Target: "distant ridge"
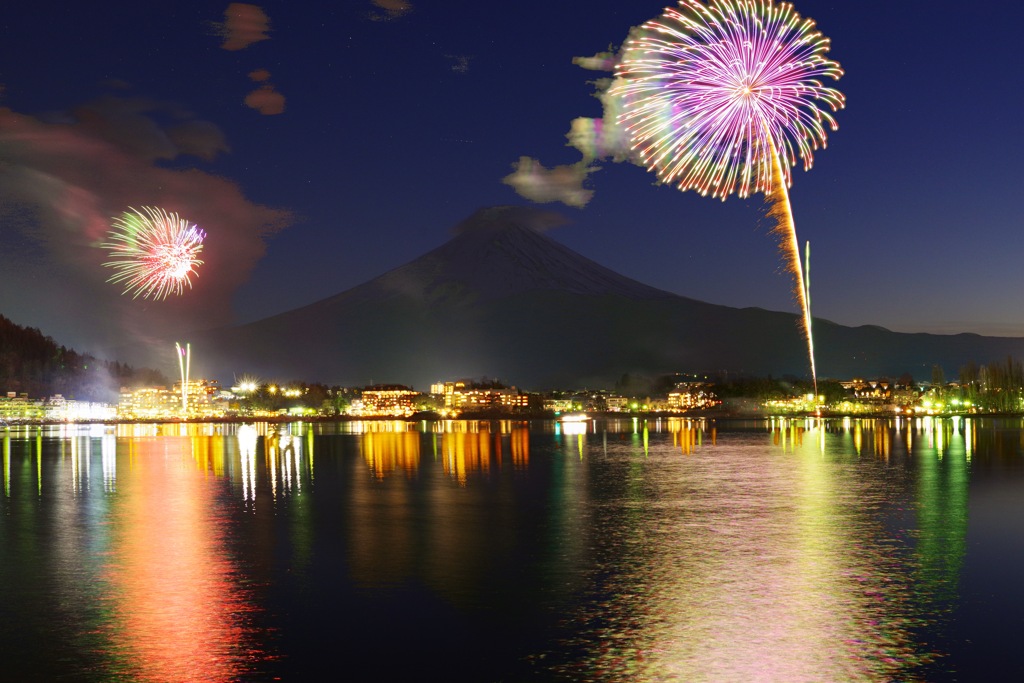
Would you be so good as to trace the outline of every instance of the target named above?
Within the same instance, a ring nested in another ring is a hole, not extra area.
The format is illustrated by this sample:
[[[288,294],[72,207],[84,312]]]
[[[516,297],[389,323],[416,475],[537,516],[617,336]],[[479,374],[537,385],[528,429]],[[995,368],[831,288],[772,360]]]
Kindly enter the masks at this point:
[[[714,305],[659,290],[611,271],[542,234],[556,219],[549,213],[523,207],[497,207],[481,210],[456,227],[454,238],[431,252],[352,289],[314,303],[249,324],[190,336],[196,356],[204,366],[226,375],[248,373],[284,381],[293,379],[350,385],[397,381],[425,390],[433,380],[467,377],[496,377],[529,389],[611,385],[625,373],[717,372],[807,377],[808,365],[795,314]],[[907,372],[921,379],[930,378],[932,365],[942,365],[948,377],[955,377],[959,367],[971,361],[986,363],[1012,355],[1024,359],[1024,339],[955,335],[903,334],[872,326],[852,328],[814,319],[818,369],[820,377],[897,376]]]

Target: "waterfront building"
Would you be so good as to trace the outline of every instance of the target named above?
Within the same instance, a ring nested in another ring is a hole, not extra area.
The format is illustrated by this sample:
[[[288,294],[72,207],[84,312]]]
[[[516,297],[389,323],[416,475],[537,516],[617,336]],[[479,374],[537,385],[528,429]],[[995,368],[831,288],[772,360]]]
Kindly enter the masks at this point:
[[[497,384],[485,385],[476,384],[467,380],[440,382],[431,385],[431,393],[443,397],[445,409],[456,411],[478,410],[492,408],[526,408],[529,404],[529,395],[521,392],[515,387],[504,387]]]
[[[200,378],[187,379],[185,395],[187,399],[187,406],[186,417],[211,417],[224,414],[228,407],[226,403],[218,399],[220,395],[219,381]],[[182,394],[182,385],[180,381],[174,384],[173,390],[179,401],[179,414],[181,413],[180,406],[180,398]]]
[[[582,408],[570,398],[545,398],[542,403],[544,411],[552,411],[557,413],[570,412],[574,412]]]
[[[81,401],[65,399],[61,394],[56,394],[43,402],[45,414],[45,419],[53,421],[72,422],[80,422],[87,421],[91,422],[112,420],[117,418],[116,406],[106,403],[99,402]]]
[[[0,418],[7,420],[35,420],[42,419],[45,415],[45,410],[41,401],[29,399],[27,393],[8,392],[5,397],[0,397]]]
[[[116,408],[110,404],[98,402],[80,401],[66,399],[59,393],[47,399],[31,399],[24,393],[9,392],[5,397],[0,397],[0,418],[9,421],[60,421],[64,422],[112,420],[116,418]]]
[[[445,408],[450,409],[454,408],[456,399],[455,398],[456,393],[460,393],[466,389],[466,381],[441,381],[431,385],[430,394],[437,395],[443,397]]]
[[[675,389],[667,395],[667,410],[682,412],[689,410],[709,408],[719,403],[709,383],[703,382],[684,382],[676,384]]]
[[[168,419],[181,416],[181,409],[180,390],[175,392],[165,387],[144,387],[131,390],[122,387],[116,415],[122,419]]]
[[[461,410],[483,409],[496,407],[507,408],[528,407],[528,395],[520,393],[514,386],[510,388],[468,389],[453,394],[451,407]]]
[[[626,397],[615,395],[608,395],[605,399],[605,403],[608,411],[615,412],[628,412],[629,408],[629,399]]]
[[[419,393],[403,385],[377,385],[364,389],[361,393],[361,400],[352,402],[349,413],[354,415],[371,416],[408,416],[415,412],[413,404],[415,397],[419,396]]]

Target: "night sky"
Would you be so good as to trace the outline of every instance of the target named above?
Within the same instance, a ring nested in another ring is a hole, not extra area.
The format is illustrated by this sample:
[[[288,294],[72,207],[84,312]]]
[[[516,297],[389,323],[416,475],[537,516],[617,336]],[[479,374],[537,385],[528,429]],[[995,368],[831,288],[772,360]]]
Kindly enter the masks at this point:
[[[322,8],[311,3],[267,2],[228,10],[228,2],[98,2],[90,3],[7,2],[0,10],[0,313],[83,352],[124,341],[143,342],[152,334],[252,321],[336,294],[410,261],[451,238],[451,228],[481,206],[532,203],[503,180],[524,156],[549,169],[578,163],[582,156],[565,139],[572,119],[603,115],[592,81],[604,75],[575,65],[572,60],[619,47],[632,27],[661,13],[663,0],[523,0],[507,3],[410,0],[344,0]],[[833,40],[830,55],[847,73],[836,85],[848,99],[812,171],[795,170],[791,196],[799,239],[811,241],[812,314],[846,325],[878,324],[894,330],[1024,336],[1024,210],[1021,51],[1022,4],[906,1],[831,2],[803,0],[795,6]],[[582,181],[533,194],[569,220],[549,236],[607,267],[656,287],[711,303],[797,312],[760,196],[720,201],[656,184],[654,175],[633,164],[605,161]],[[109,282],[102,242],[111,219],[129,206],[159,205],[196,222],[209,234],[193,290],[167,301],[134,301]]]

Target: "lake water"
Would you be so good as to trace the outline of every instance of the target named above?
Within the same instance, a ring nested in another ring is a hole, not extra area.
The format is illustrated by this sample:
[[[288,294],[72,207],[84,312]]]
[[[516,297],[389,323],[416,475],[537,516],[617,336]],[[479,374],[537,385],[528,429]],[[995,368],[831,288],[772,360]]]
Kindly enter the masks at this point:
[[[494,422],[61,426],[0,428],[3,444],[0,514],[0,679],[15,681],[268,681],[272,680],[621,681],[932,681],[1019,680],[1024,670],[1018,644],[1024,620],[1024,421],[991,419],[765,420],[743,422],[627,419],[584,424]]]

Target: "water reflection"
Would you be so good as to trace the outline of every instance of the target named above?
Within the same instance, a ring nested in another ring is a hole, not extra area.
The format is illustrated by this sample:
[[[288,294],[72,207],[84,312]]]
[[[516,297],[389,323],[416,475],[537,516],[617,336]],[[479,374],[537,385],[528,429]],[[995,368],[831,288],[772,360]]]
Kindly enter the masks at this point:
[[[62,455],[70,463],[72,490],[76,493],[88,492],[91,484],[91,476],[94,442],[103,439],[104,433],[102,429],[93,427],[87,432],[81,432],[68,435],[67,441],[63,442]],[[100,450],[102,454],[101,465],[104,487],[108,491],[116,490],[116,463],[112,463],[111,444],[106,440],[101,442]]]
[[[3,461],[2,465],[3,487],[5,497],[10,497],[10,470],[11,450],[10,429],[5,427],[3,442]]]
[[[239,579],[239,568],[227,550],[229,523],[219,499],[219,479],[227,474],[230,440],[196,431],[182,436],[118,436],[114,427],[62,425],[4,434],[4,491],[8,500],[0,526],[0,579],[27,590],[22,598],[7,593],[4,601],[20,625],[13,632],[4,627],[5,644],[25,652],[26,670],[8,668],[7,675],[19,680],[81,679],[122,681],[233,681],[267,659],[254,635],[250,617],[257,604]],[[18,644],[22,637],[47,633],[46,639]],[[155,434],[151,427],[132,432]]]
[[[408,478],[415,477],[423,465],[422,456],[425,444],[433,462],[440,463],[443,473],[464,487],[473,475],[489,473],[492,469],[500,469],[508,458],[515,469],[525,469],[529,463],[529,429],[526,424],[509,421],[444,421],[432,424],[422,431],[413,423],[390,422],[365,423],[355,428],[361,434],[360,445],[363,459],[375,478],[380,480],[399,472]]]
[[[117,473],[116,444],[124,443],[128,462],[130,467],[141,457],[138,444],[154,440],[181,438],[188,439],[191,446],[191,458],[198,469],[217,477],[230,476],[239,466],[243,474],[243,498],[251,501],[255,499],[255,457],[258,438],[267,439],[267,450],[274,458],[275,463],[279,462],[278,453],[282,450],[294,458],[295,452],[286,439],[282,446],[276,432],[278,427],[264,423],[254,424],[192,423],[125,423],[112,426],[94,425],[89,426],[63,425],[58,427],[61,440],[61,453],[71,460],[75,485],[78,490],[89,490],[93,450],[98,444],[102,454],[101,464],[105,488],[110,491],[116,490]],[[294,464],[290,461],[280,460],[283,466],[286,486],[290,484],[288,469]],[[290,426],[284,425],[282,434],[288,435]]]
[[[732,424],[676,417],[588,423],[580,430],[507,421],[412,423],[75,426],[5,429],[3,437],[0,585],[5,586],[0,634],[10,648],[42,648],[31,635],[51,632],[60,656],[35,655],[39,681],[97,671],[96,680],[270,680],[303,667],[302,653],[320,665],[333,660],[339,632],[358,650],[390,651],[379,630],[402,620],[441,653],[451,637],[464,642],[456,669],[477,661],[478,680],[727,681],[931,680],[945,666],[947,634],[963,601],[971,476],[979,468],[1021,471],[1024,431],[1020,423],[934,418],[761,420]],[[339,630],[322,631],[312,615],[332,619]],[[445,663],[423,671],[435,678],[451,661]],[[281,647],[288,662],[274,668]],[[513,661],[528,669],[509,675]]]
[[[309,475],[312,470],[304,455],[304,439],[298,434],[294,434],[287,427],[274,430],[265,437],[265,453],[267,470],[270,476],[270,488],[275,499],[280,495],[301,492],[303,476]]]
[[[248,510],[254,510],[256,498],[256,470],[258,441],[259,437],[257,429],[253,425],[245,424],[240,426],[237,432],[238,447],[240,464],[240,475],[242,482],[242,496]]]
[[[469,473],[489,471],[491,464],[491,445],[492,435],[487,431],[475,432],[444,432],[442,439],[442,463],[445,474],[455,479],[462,485],[466,484]]]
[[[529,429],[525,426],[519,426],[511,429],[510,434],[510,444],[512,461],[515,468],[523,470],[527,469],[529,465]]]
[[[715,445],[717,441],[717,427],[710,427],[705,420],[695,420],[676,418],[668,418],[668,429],[673,439],[673,445],[685,454],[692,454],[694,450],[700,448],[704,443],[705,434],[707,434],[710,445]]]
[[[122,472],[118,495],[112,509],[112,530],[107,560],[101,576],[110,587],[106,602],[109,616],[101,632],[109,639],[113,668],[138,681],[232,681],[245,671],[256,648],[247,642],[247,614],[252,608],[246,593],[236,581],[237,569],[224,548],[227,520],[218,513],[215,481],[204,475],[210,468],[221,473],[222,451],[200,437],[137,438],[124,445],[131,464]]]
[[[917,558],[917,577],[920,596],[926,599],[930,611],[936,615],[948,612],[952,609],[957,593],[961,568],[965,554],[968,516],[968,487],[970,464],[970,423],[963,425],[958,421],[944,420],[939,429],[932,428],[927,434],[935,436],[914,453],[918,471],[915,506],[918,538],[915,547]]]
[[[939,617],[954,604],[965,540],[969,427],[959,422],[925,421],[913,424],[861,421],[839,425],[813,419],[768,422],[769,441],[785,458],[767,467],[760,452],[735,441],[711,451],[699,447],[705,431],[681,425],[672,431],[672,450],[699,457],[680,460],[663,447],[650,446],[642,430],[644,461],[611,445],[605,478],[626,480],[622,490],[625,515],[609,518],[596,514],[597,565],[616,569],[595,574],[596,598],[574,616],[565,644],[574,654],[556,667],[564,674],[611,681],[646,680],[727,681],[768,680],[895,680],[922,669],[942,655],[917,641],[921,628],[940,628]],[[888,515],[893,485],[902,486],[917,515],[902,529]],[[892,457],[920,467],[910,481],[884,468]],[[857,462],[866,449],[880,459]]]
[[[390,431],[364,433],[361,443],[364,460],[376,478],[381,479],[397,471],[401,471],[408,477],[414,476],[419,466],[420,454],[420,433],[413,431],[394,432]]]

